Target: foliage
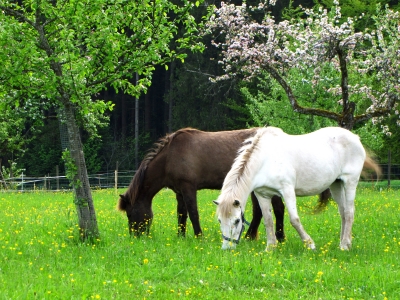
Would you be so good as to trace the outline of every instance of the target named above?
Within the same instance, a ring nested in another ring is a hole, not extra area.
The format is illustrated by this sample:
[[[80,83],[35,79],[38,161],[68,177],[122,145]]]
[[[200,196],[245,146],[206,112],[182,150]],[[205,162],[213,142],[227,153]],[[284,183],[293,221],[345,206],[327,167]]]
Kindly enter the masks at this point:
[[[341,13],[344,21],[349,17],[354,18],[355,26],[356,31],[364,31],[365,28],[370,28],[376,25],[371,18],[376,14],[376,7],[379,5],[383,7],[390,4],[391,0],[362,0],[364,1],[356,0],[358,1],[350,0],[340,0]],[[335,0],[322,0],[320,1],[316,1],[316,3],[321,4],[328,8],[335,7]],[[397,10],[394,6],[392,9]]]
[[[19,177],[22,173],[23,169],[22,169],[17,166],[17,162],[13,161],[12,161],[10,162],[9,163],[10,167],[8,167],[8,168],[3,165],[1,166],[4,179],[10,179],[15,177]]]
[[[67,149],[63,151],[62,156],[65,166],[66,177],[68,178],[70,182],[70,186],[77,188],[82,186],[82,184],[79,179],[78,180],[76,176],[78,172],[78,168],[72,158],[71,155],[70,151]]]
[[[383,126],[388,126],[391,130],[391,136],[383,135],[380,129],[373,125],[371,121],[367,122],[364,127],[359,128],[355,132],[360,135],[362,142],[366,144],[379,158],[380,162],[384,163],[388,162],[388,152],[391,151],[391,162],[396,163],[400,161],[399,140],[400,142],[400,128],[396,124],[398,117],[396,115],[386,118]]]
[[[108,1],[84,1],[50,2],[44,1],[23,6],[6,2],[0,4],[1,9],[0,20],[3,24],[0,32],[2,50],[1,54],[2,66],[0,83],[10,102],[19,103],[20,99],[28,99],[34,108],[50,103],[57,106],[66,93],[76,108],[78,120],[88,131],[95,132],[97,126],[104,122],[103,116],[106,109],[112,108],[112,103],[100,100],[92,101],[92,97],[111,84],[117,90],[122,89],[132,95],[138,95],[149,86],[154,64],[164,64],[172,59],[184,59],[185,53],[179,53],[179,49],[188,48],[201,51],[201,44],[193,43],[197,26],[190,14],[190,9],[195,5],[183,0],[180,7],[169,1],[160,0],[140,2],[118,2],[109,5]],[[177,34],[179,24],[186,30],[184,35],[175,41],[176,51],[167,45]],[[136,71],[140,74],[140,81],[135,85],[131,80]],[[169,13],[172,17],[166,17]]]
[[[100,171],[102,165],[101,158],[99,155],[99,149],[100,151],[102,145],[101,140],[102,139],[96,138],[92,137],[94,136],[89,136],[83,144],[84,151],[85,155],[85,160],[87,168],[88,173],[96,173]]]
[[[31,131],[42,124],[43,110],[60,106],[63,101],[71,102],[80,125],[92,134],[96,134],[98,126],[106,124],[105,111],[113,107],[112,102],[96,98],[99,92],[112,86],[117,90],[121,89],[130,94],[137,95],[147,90],[155,64],[164,64],[173,59],[183,60],[186,55],[182,50],[188,47],[194,51],[203,49],[201,43],[197,43],[196,30],[197,25],[190,13],[192,8],[202,2],[179,1],[179,5],[165,0],[134,2],[117,2],[110,6],[108,1],[79,1],[54,2],[46,1],[17,4],[1,0],[0,29],[1,64],[0,73],[0,100],[1,122],[0,138],[4,151],[22,148],[21,141],[27,124]],[[135,85],[132,77],[137,71],[140,75],[139,83]],[[175,48],[169,48],[169,42],[175,40]]]
[[[55,174],[55,168],[57,164],[59,167],[59,171],[63,173],[64,166],[61,158],[62,152],[60,142],[60,134],[58,121],[50,118],[45,121],[43,127],[37,129],[37,133],[27,142],[25,143],[18,160],[19,164],[26,169],[26,173],[32,176],[43,176],[49,174]]]
[[[99,226],[103,236],[93,244],[79,242],[71,193],[3,193],[0,202],[0,245],[1,251],[0,294],[7,299],[49,298],[64,299],[145,299],[175,299],[179,298],[224,299],[297,299],[301,298],[344,299],[395,299],[400,293],[398,260],[399,242],[399,193],[394,191],[373,191],[369,189],[359,189],[357,195],[353,250],[343,252],[338,248],[340,232],[340,217],[336,206],[332,202],[325,211],[319,214],[311,214],[317,197],[299,198],[298,207],[304,226],[317,243],[317,251],[311,251],[304,247],[287,217],[285,221],[287,240],[272,253],[265,252],[265,234],[263,226],[260,227],[260,238],[256,241],[242,240],[235,251],[222,251],[219,225],[215,218],[215,207],[212,201],[218,196],[218,191],[202,190],[198,198],[204,234],[203,238],[194,238],[191,230],[185,239],[176,236],[176,204],[174,192],[165,189],[154,198],[153,207],[155,215],[150,237],[130,238],[125,215],[115,212],[115,203],[118,198],[113,190],[100,190],[93,193],[96,202]],[[247,206],[246,217],[250,218],[251,206]]]
[[[17,178],[21,176],[25,170],[19,167],[18,168],[17,162],[13,161],[11,161],[7,163],[9,163],[9,167],[2,165],[1,168],[2,177],[1,180],[5,179],[5,184],[0,186],[1,190],[4,187],[8,189],[16,190],[17,188],[17,184],[18,183],[14,182],[14,178]]]
[[[308,115],[304,115],[294,112],[287,98],[286,94],[276,82],[272,80],[270,76],[265,72],[252,81],[256,82],[256,87],[252,88],[247,85],[241,89],[242,93],[246,100],[246,105],[250,111],[254,122],[252,125],[257,126],[275,126],[281,128],[286,132],[290,134],[302,134],[314,131],[320,128],[335,125],[332,121],[318,116]],[[296,78],[299,80],[293,80],[293,84],[303,103],[314,106],[318,103],[325,104],[326,109],[330,102],[325,103],[323,95],[317,94],[313,98],[308,85],[300,78]]]
[[[362,32],[356,32],[354,26],[354,18],[343,19],[337,0],[330,11],[319,7],[303,10],[307,18],[287,20],[276,23],[268,11],[261,22],[252,21],[247,10],[266,10],[268,2],[260,2],[258,7],[247,8],[245,4],[239,6],[223,4],[209,20],[207,33],[213,32],[217,35],[223,34],[224,40],[215,41],[215,45],[222,48],[223,57],[220,61],[226,73],[217,79],[222,80],[240,75],[249,80],[267,71],[272,78],[278,82],[285,92],[294,111],[300,113],[320,116],[332,119],[340,126],[351,129],[358,123],[374,118],[374,122],[380,121],[387,115],[396,111],[398,105],[400,92],[399,85],[397,80],[400,68],[399,58],[400,30],[399,24],[400,14],[387,8],[378,10],[373,20],[378,25],[374,31],[367,28]],[[312,92],[310,96],[329,94],[332,109],[304,105],[299,98],[301,94],[296,89],[295,83],[299,84],[298,77],[304,78],[301,83],[307,83]],[[390,134],[387,127],[382,127],[384,131]],[[333,73],[333,77],[326,76]],[[276,1],[270,1],[272,5]]]

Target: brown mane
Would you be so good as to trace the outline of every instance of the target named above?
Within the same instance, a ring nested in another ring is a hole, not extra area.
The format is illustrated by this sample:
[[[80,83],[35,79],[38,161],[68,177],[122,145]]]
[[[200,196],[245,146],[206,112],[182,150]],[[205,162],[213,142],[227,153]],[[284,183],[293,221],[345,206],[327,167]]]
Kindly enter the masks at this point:
[[[198,132],[199,130],[191,128],[184,128],[160,138],[157,142],[154,143],[152,147],[145,156],[141,163],[132,180],[125,194],[121,197],[125,201],[129,201],[133,205],[136,199],[140,189],[143,183],[147,168],[150,163],[167,145],[171,143],[176,136],[182,133],[189,133]],[[121,203],[120,204],[120,208],[122,208]]]

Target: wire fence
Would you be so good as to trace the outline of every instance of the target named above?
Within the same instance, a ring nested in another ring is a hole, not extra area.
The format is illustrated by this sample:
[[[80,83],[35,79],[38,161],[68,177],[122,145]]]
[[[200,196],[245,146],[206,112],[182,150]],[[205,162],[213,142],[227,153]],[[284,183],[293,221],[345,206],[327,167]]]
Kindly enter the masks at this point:
[[[1,191],[29,191],[40,190],[55,191],[72,190],[68,179],[64,176],[53,176],[33,177],[22,174],[18,177],[1,180]],[[105,189],[112,188],[116,189],[123,188],[127,188],[131,181],[135,173],[135,169],[128,171],[119,171],[100,173],[89,175],[89,181],[92,189]],[[378,182],[372,175],[369,180],[362,179],[360,185],[363,186],[383,188],[391,188],[400,189],[400,164],[395,164],[391,165],[385,164],[381,164],[382,171],[382,175]]]
[[[70,190],[72,189],[69,181],[66,176],[53,176],[33,177],[22,174],[20,175],[22,176],[1,180],[1,187],[2,191],[27,191],[40,190],[57,191]],[[127,188],[135,173],[135,171],[115,171],[113,172],[100,173],[89,175],[89,182],[92,189],[122,188]]]

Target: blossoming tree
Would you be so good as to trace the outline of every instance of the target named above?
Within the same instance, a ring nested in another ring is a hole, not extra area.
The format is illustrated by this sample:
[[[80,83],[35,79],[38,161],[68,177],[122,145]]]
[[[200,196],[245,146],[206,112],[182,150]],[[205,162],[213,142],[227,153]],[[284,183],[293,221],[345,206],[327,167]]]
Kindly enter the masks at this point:
[[[294,111],[304,114],[326,117],[334,121],[340,126],[351,130],[355,124],[371,119],[376,124],[391,114],[398,114],[398,105],[400,93],[400,14],[387,8],[377,7],[377,13],[373,20],[376,26],[372,29],[365,28],[362,32],[355,32],[353,18],[342,19],[339,4],[336,0],[331,11],[320,7],[316,9],[304,9],[304,18],[276,22],[268,11],[269,5],[275,5],[274,1],[268,1],[256,7],[238,6],[222,3],[221,8],[215,9],[214,14],[207,23],[207,33],[217,35],[214,45],[222,49],[222,57],[220,61],[226,73],[213,80],[221,80],[238,76],[248,80],[266,72],[283,88]],[[252,20],[251,15],[253,11],[265,12],[265,17],[259,22]],[[307,95],[301,94],[296,87],[300,82],[309,86]],[[390,135],[389,128],[381,124],[383,130]],[[311,101],[315,99],[321,99],[321,94],[325,101]],[[334,102],[327,105],[327,101]],[[400,119],[396,122],[400,125]]]

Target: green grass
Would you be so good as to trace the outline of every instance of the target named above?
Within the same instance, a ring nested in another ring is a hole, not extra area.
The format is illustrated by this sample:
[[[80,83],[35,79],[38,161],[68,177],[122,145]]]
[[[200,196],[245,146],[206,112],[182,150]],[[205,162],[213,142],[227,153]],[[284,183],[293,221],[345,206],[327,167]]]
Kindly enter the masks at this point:
[[[317,251],[311,251],[304,246],[286,218],[285,222],[287,240],[271,253],[265,252],[265,240],[264,225],[260,226],[260,239],[256,241],[242,240],[235,251],[222,251],[219,225],[215,217],[215,208],[211,201],[218,196],[218,191],[200,191],[199,196],[200,217],[204,234],[203,238],[194,238],[190,222],[187,238],[176,237],[176,202],[172,191],[164,190],[157,195],[153,202],[155,217],[150,237],[129,238],[126,216],[115,210],[117,198],[112,190],[93,191],[101,238],[94,244],[78,243],[75,211],[70,193],[47,193],[43,192],[10,194],[4,193],[0,195],[0,299],[181,299],[287,299],[398,299],[400,292],[400,196],[398,191],[379,191],[368,189],[360,189],[357,194],[355,223],[353,229],[353,247],[351,251],[340,251],[339,244],[340,218],[335,204],[331,202],[326,211],[316,215],[311,213],[318,197],[300,198],[298,202],[299,211],[304,227],[317,244]],[[246,215],[250,220],[251,204],[249,200]]]

